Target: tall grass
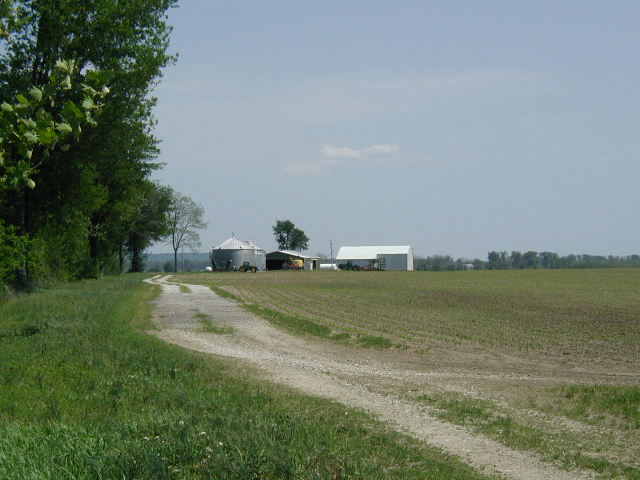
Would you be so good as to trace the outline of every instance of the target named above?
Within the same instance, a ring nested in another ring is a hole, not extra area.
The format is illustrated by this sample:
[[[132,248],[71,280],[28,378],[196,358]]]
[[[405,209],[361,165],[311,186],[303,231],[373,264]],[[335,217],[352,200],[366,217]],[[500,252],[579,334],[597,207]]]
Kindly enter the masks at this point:
[[[150,327],[147,303],[155,291],[135,275],[72,284],[27,296],[0,305],[0,476],[3,480],[44,479],[370,479],[478,479],[486,478],[451,458],[387,430],[366,415],[329,401],[306,397],[247,378],[240,367],[172,347],[142,332]]]

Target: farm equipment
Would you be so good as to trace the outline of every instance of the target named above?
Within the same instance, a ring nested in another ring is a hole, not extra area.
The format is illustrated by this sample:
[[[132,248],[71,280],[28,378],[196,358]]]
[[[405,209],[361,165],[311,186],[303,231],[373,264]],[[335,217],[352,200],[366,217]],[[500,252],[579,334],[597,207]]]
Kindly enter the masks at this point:
[[[386,260],[384,258],[371,260],[367,266],[363,266],[355,265],[350,261],[345,264],[339,264],[338,267],[340,270],[349,271],[382,271],[386,269]]]
[[[257,268],[256,266],[252,266],[249,262],[245,261],[242,266],[239,267],[238,271],[242,272],[246,272],[248,271],[252,273],[256,273],[258,269]]]
[[[243,262],[243,265],[238,268],[233,267],[231,260],[228,260],[222,264],[218,265],[213,259],[211,259],[212,267],[212,271],[217,272],[231,272],[235,271],[244,272],[249,272],[253,273],[257,272],[258,268],[252,265],[247,261]]]
[[[304,261],[300,259],[292,259],[290,258],[283,262],[282,269],[285,270],[303,270],[304,268]]]
[[[355,265],[350,261],[349,261],[345,264],[339,264],[338,267],[340,270],[347,271],[358,271],[361,269],[359,265]]]
[[[233,269],[231,265],[231,260],[228,260],[222,264],[220,264],[216,263],[211,257],[212,271],[216,272],[225,271],[233,271]]]

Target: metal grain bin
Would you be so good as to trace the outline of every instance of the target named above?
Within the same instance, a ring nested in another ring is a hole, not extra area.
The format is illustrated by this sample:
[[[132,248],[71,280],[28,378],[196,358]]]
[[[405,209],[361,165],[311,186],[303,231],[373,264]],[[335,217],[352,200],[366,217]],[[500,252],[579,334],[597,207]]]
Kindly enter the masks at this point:
[[[246,262],[251,266],[255,266],[260,271],[266,270],[266,251],[262,249],[250,241],[243,241],[235,237],[234,235],[211,250],[210,258],[212,262],[218,269],[223,269],[227,268],[231,270],[238,269]]]

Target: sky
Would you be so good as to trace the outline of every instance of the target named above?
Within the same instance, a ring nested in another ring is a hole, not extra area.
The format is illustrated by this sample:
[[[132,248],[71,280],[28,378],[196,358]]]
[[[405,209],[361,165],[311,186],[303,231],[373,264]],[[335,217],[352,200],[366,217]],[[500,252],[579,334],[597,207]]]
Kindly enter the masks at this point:
[[[166,164],[154,177],[203,205],[209,227],[200,233],[204,252],[235,234],[270,251],[277,247],[271,228],[277,219],[290,219],[310,237],[309,252],[329,254],[329,246],[358,245],[412,245],[417,256],[442,255],[485,259],[490,250],[627,255],[640,252],[640,61],[639,1],[425,1],[329,0],[245,1],[185,0],[168,15],[173,29],[170,51],[179,54],[177,63],[166,70],[154,93],[158,99],[155,134],[161,140],[159,161]],[[152,252],[171,251],[167,245],[156,245]]]

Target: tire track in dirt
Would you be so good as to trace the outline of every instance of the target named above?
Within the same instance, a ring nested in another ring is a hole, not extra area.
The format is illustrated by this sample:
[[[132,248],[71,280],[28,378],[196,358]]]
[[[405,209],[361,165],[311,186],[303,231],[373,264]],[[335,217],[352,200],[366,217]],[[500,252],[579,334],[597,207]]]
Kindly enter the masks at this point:
[[[514,450],[490,439],[436,418],[430,409],[397,397],[372,392],[368,387],[373,382],[401,378],[410,378],[427,383],[454,376],[479,376],[475,373],[419,371],[403,369],[388,362],[380,362],[361,351],[291,335],[239,307],[237,303],[220,297],[203,285],[185,285],[191,292],[181,293],[180,285],[168,281],[171,276],[157,276],[144,281],[161,286],[163,292],[154,302],[154,320],[160,331],[149,332],[166,341],[189,349],[243,361],[265,373],[265,377],[275,382],[296,388],[305,393],[338,401],[346,405],[368,411],[397,430],[451,453],[484,473],[497,474],[515,480],[569,480],[594,478],[589,473],[580,471],[567,472],[542,461],[535,455]],[[195,313],[204,313],[211,316],[216,325],[234,327],[235,333],[231,335],[217,335],[203,332]],[[528,381],[545,381],[545,378],[526,377]]]

